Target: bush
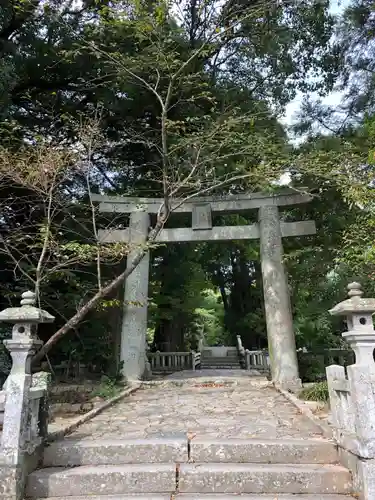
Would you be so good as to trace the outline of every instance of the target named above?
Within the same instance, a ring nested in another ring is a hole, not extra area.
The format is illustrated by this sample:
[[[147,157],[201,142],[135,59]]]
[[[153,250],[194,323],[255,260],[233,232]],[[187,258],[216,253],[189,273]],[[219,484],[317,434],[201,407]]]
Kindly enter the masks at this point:
[[[114,397],[119,394],[124,387],[118,385],[118,380],[107,376],[102,376],[100,385],[92,394],[93,397],[97,396],[105,399],[109,399]]]
[[[299,371],[302,382],[318,382],[325,378],[325,367],[324,358],[321,357],[323,356],[302,353],[298,352]]]
[[[303,389],[299,395],[299,398],[304,400],[311,401],[317,401],[327,403],[329,400],[328,386],[327,382],[320,382],[314,384],[310,387]]]

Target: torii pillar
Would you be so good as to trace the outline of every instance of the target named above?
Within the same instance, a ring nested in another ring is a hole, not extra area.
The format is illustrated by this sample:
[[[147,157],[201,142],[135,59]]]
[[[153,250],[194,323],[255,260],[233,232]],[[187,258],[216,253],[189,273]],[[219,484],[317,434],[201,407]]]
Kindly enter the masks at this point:
[[[292,390],[297,389],[301,386],[298,370],[298,365],[291,307],[286,273],[283,261],[283,254],[282,237],[278,207],[274,205],[260,207],[259,212],[260,242],[260,252],[267,332],[272,380],[284,387]]]
[[[122,369],[122,373],[126,380],[138,380],[142,378],[144,374],[147,361],[146,354],[146,343],[147,321],[149,277],[150,254],[148,250],[142,260],[125,281],[124,306],[121,333],[121,339],[120,360],[123,364]],[[141,210],[130,213],[129,230],[129,240],[130,244],[135,246],[127,257],[127,269],[131,266],[134,258],[139,250],[139,245],[145,244],[150,226],[150,218],[147,212]]]

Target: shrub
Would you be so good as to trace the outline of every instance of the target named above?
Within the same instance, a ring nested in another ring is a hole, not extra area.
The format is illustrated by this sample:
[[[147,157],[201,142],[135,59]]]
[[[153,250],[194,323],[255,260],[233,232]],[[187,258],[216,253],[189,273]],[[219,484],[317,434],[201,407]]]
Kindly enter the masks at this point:
[[[102,376],[100,386],[93,392],[92,396],[96,396],[105,399],[109,399],[114,397],[121,392],[121,390],[124,388],[119,386],[117,380],[113,378],[106,376]]]
[[[303,389],[299,395],[299,398],[304,400],[311,401],[317,401],[325,403],[329,401],[328,385],[326,381],[322,382],[316,383],[309,387]]]
[[[312,355],[299,352],[298,355],[299,370],[300,376],[303,382],[318,382],[325,378],[325,367],[324,358],[321,356]]]

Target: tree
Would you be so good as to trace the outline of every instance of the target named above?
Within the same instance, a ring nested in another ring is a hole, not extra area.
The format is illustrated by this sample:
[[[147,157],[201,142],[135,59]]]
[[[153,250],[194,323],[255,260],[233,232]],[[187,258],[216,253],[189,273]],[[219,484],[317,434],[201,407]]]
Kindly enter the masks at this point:
[[[53,137],[52,148],[56,152],[61,145],[79,150],[83,142],[77,131],[81,110],[86,108],[100,114],[101,147],[88,155],[89,176],[73,171],[60,186],[69,189],[75,203],[86,197],[88,209],[82,217],[84,232],[94,234],[91,250],[95,249],[97,262],[105,251],[96,238],[95,226],[98,216],[89,196],[93,189],[103,189],[109,192],[144,193],[151,189],[165,199],[146,244],[150,246],[170,215],[170,197],[183,199],[205,193],[268,188],[270,182],[278,178],[289,164],[288,150],[285,146],[285,137],[272,114],[267,100],[282,104],[293,95],[293,81],[312,64],[324,66],[330,21],[326,11],[327,5],[321,2],[305,1],[303,17],[293,6],[276,6],[261,2],[246,7],[227,5],[217,10],[215,5],[192,3],[189,16],[177,24],[171,6],[162,3],[152,6],[135,3],[124,17],[120,2],[110,9],[103,1],[96,4],[83,3],[82,9],[74,10],[68,2],[59,7],[54,1],[31,10],[16,31],[12,51],[6,53],[15,70],[12,85],[7,87],[7,100],[13,106],[4,106],[3,136],[11,135],[34,142],[39,132]],[[78,310],[46,343],[38,358],[123,282],[143,257],[146,248],[141,248],[131,267],[113,277],[96,280],[98,287]],[[271,83],[280,82],[286,78],[292,79],[286,95],[276,84],[274,94],[270,94]],[[279,43],[265,44],[271,28],[280,30]],[[301,26],[305,20],[314,36],[301,36]],[[277,54],[285,56],[285,61],[275,67],[271,60]],[[59,231],[47,231],[49,245],[53,243]],[[328,20],[319,38],[320,25],[316,18]],[[229,66],[242,71],[230,78]],[[288,49],[295,46],[300,39],[300,48],[289,53]],[[81,251],[84,243],[80,240],[73,242]],[[14,147],[3,152],[9,159]],[[240,85],[235,86],[232,79],[239,79]],[[33,75],[35,66],[41,71]],[[23,182],[28,181],[26,169]]]
[[[374,85],[375,55],[373,46],[374,36],[374,3],[368,0],[355,0],[345,10],[338,28],[339,43],[341,44],[342,55],[340,87],[345,93],[346,109],[351,118],[357,122],[363,118],[363,113],[368,112],[373,113],[374,109]]]

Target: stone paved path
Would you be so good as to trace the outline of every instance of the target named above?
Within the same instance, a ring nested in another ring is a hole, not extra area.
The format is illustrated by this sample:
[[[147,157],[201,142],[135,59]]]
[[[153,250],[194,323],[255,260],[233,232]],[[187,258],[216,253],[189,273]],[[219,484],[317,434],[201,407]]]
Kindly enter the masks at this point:
[[[181,375],[160,385],[143,388],[83,425],[64,439],[95,439],[173,438],[185,437],[189,433],[200,437],[221,438],[297,438],[310,437],[319,438],[320,432],[310,421],[300,414],[297,409],[262,378],[245,376],[240,371],[237,377],[232,373],[218,372],[211,374],[202,372],[193,378],[191,374],[187,374],[186,381],[179,380]]]

